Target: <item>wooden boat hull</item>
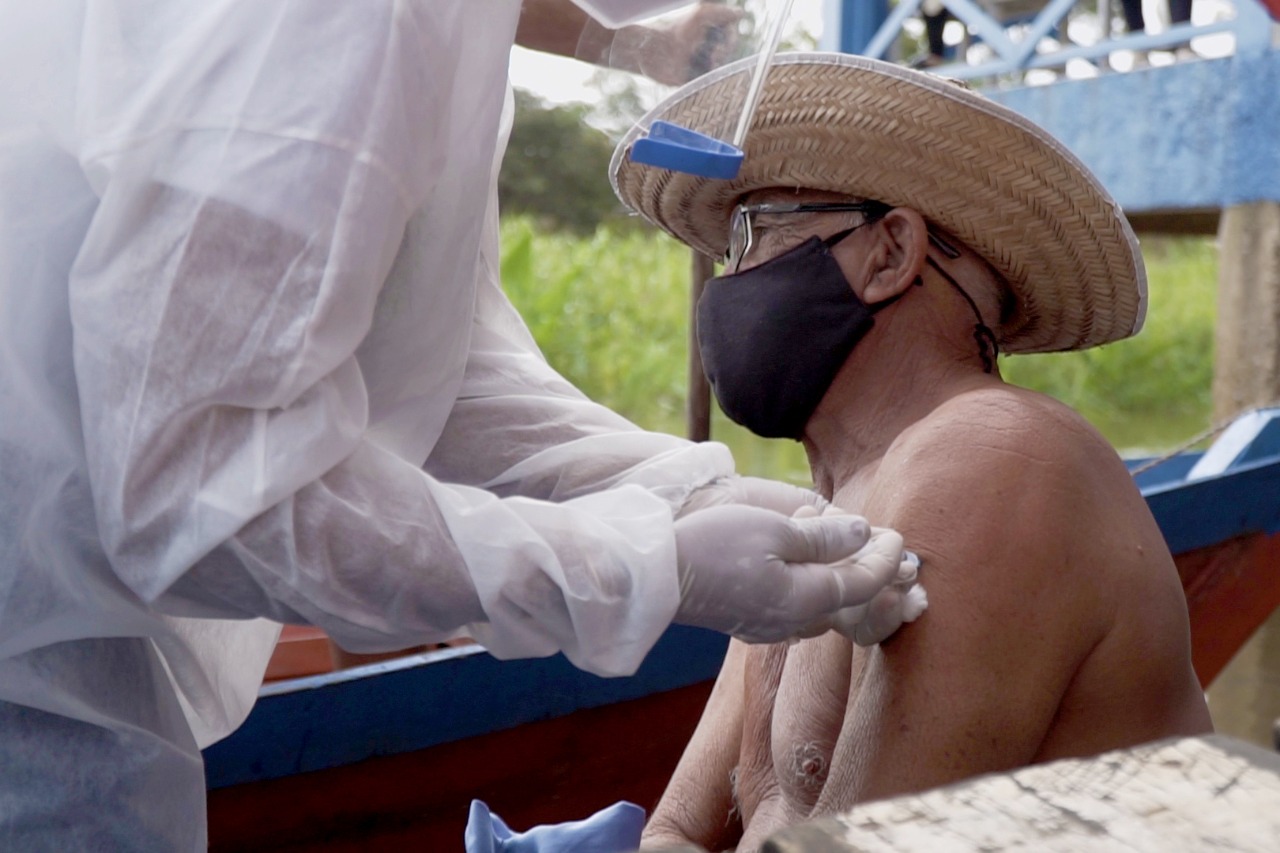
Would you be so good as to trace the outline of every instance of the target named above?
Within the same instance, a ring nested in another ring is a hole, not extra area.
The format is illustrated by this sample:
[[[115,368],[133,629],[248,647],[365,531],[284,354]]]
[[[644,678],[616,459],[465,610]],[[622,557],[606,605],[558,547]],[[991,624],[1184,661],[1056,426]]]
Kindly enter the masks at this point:
[[[576,670],[561,657],[499,662],[478,647],[455,648],[267,686],[248,721],[235,734],[205,751],[211,850],[459,850],[470,799],[482,798],[515,827],[580,818],[623,798],[651,808],[661,792],[695,726],[728,642],[723,636],[679,626],[666,632],[635,677],[607,680]]]
[[[698,719],[713,682],[706,682],[402,754],[375,757],[346,766],[214,789],[208,793],[211,851],[302,849],[320,851],[459,851],[471,798],[484,799],[514,827],[577,820],[624,798],[651,808],[663,790]]]

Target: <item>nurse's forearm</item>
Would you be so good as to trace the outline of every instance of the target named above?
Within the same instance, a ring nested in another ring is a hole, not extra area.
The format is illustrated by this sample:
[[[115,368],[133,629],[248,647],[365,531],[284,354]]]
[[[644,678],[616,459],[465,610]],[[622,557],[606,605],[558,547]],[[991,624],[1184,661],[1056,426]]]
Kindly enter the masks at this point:
[[[628,26],[613,30],[599,23],[570,0],[524,0],[516,35],[516,44],[526,48],[576,59],[603,67],[635,73],[644,73],[637,50],[651,36],[651,29],[641,26]]]
[[[215,615],[261,616],[288,623],[307,623],[323,628],[343,646],[358,651],[390,650],[442,639],[470,623],[486,619],[465,562],[416,468],[365,443],[347,460],[246,524],[235,536],[217,547],[177,580],[156,606],[180,613],[191,607],[212,608]]]
[[[571,0],[524,0],[516,33],[516,44],[529,49],[575,58],[584,29],[590,25],[591,32],[604,29],[591,24],[593,19]]]
[[[559,504],[516,498],[501,500],[484,490],[444,484],[367,441],[351,457],[253,520],[180,577],[155,604],[176,616],[257,616],[321,626],[342,646],[356,652],[391,650],[446,638],[463,629],[501,658],[543,656],[562,651],[576,666],[601,675],[630,675],[672,619],[678,605],[671,509],[665,501],[638,487],[621,488]]]

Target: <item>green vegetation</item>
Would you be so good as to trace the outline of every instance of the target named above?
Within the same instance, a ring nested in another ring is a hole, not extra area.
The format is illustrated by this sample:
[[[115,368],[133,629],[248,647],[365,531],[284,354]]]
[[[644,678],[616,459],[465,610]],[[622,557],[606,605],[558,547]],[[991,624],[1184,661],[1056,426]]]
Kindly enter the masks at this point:
[[[1217,271],[1217,251],[1208,239],[1144,239],[1142,246],[1149,277],[1149,308],[1144,330],[1132,339],[1082,352],[1003,358],[1002,371],[1008,381],[1048,393],[1076,407],[1121,450],[1164,450],[1192,437],[1210,424]]]
[[[533,217],[543,228],[564,230],[581,235],[591,234],[601,222],[624,219],[625,214],[607,182],[600,178],[607,173],[614,145],[606,134],[589,126],[585,120],[590,109],[584,103],[549,107],[533,94],[515,88],[515,116],[505,158],[500,172],[498,189],[503,211]]]
[[[504,220],[502,272],[505,286],[552,365],[590,396],[650,429],[682,433],[687,351],[690,253],[663,234],[631,227],[616,231],[606,226],[585,237],[541,232],[527,217]],[[1009,381],[1049,393],[1080,410],[1122,451],[1136,453],[1171,448],[1209,425],[1217,253],[1206,239],[1144,240],[1150,280],[1150,309],[1145,330],[1134,339],[1086,352],[1001,358],[1002,371]],[[731,445],[742,471],[808,483],[808,465],[798,443],[758,439],[716,414],[712,436]]]

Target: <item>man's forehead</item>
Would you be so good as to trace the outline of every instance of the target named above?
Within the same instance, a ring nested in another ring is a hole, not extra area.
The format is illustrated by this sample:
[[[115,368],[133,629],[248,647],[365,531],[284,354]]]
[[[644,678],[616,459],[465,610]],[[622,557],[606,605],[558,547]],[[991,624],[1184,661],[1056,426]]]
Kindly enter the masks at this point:
[[[855,197],[848,194],[798,187],[774,187],[753,191],[747,194],[742,198],[742,202],[749,204],[773,203],[845,202],[859,200]]]

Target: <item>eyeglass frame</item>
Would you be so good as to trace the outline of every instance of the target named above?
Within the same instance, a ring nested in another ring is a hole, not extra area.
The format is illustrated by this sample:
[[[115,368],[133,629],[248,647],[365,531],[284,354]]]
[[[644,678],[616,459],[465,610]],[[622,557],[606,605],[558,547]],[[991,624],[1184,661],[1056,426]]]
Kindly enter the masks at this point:
[[[726,268],[731,274],[738,272],[741,264],[753,246],[752,216],[760,213],[771,214],[826,212],[861,212],[865,218],[864,224],[869,224],[880,220],[892,210],[894,206],[875,200],[867,200],[859,202],[818,202],[737,204],[731,215],[728,246],[723,261]],[[949,259],[958,258],[961,252],[940,239],[929,228],[928,235],[930,243],[934,245]],[[734,261],[735,236],[742,233],[742,249]]]

